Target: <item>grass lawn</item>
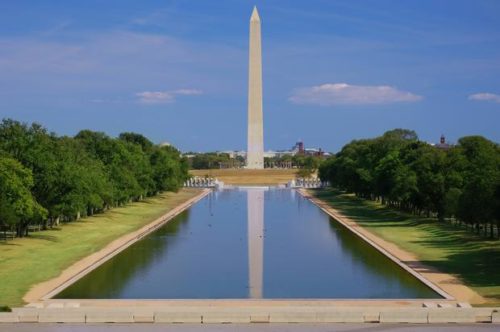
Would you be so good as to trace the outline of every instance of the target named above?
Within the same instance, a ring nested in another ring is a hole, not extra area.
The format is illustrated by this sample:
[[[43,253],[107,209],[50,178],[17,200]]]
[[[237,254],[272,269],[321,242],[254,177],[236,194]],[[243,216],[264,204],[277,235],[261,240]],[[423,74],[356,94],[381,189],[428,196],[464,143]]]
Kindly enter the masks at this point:
[[[190,170],[190,174],[194,176],[208,176],[217,178],[226,184],[241,185],[270,185],[285,184],[296,177],[297,169],[265,169],[261,170],[243,169],[208,169],[206,170]]]
[[[124,207],[115,208],[105,213],[63,225],[62,228],[33,233],[27,238],[16,239],[8,241],[0,241],[0,305],[19,306],[23,304],[22,298],[32,285],[57,277],[63,270],[82,258],[99,250],[115,239],[121,236],[138,229],[164,214],[173,208],[198,194],[200,190],[194,189],[184,189],[176,193],[165,193],[153,198],[130,204]]]
[[[416,254],[423,263],[435,267],[443,272],[453,274],[461,278],[465,284],[472,288],[492,303],[488,304],[500,305],[500,240],[492,240],[481,238],[447,223],[439,223],[436,219],[419,217],[393,210],[375,202],[359,199],[351,195],[342,194],[333,190],[310,190],[314,195],[323,200],[370,231],[408,251]]]

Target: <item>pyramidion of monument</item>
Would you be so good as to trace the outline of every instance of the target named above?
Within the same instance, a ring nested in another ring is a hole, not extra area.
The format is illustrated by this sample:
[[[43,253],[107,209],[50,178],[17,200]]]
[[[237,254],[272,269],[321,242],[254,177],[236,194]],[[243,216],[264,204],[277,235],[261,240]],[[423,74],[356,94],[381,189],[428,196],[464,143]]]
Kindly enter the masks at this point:
[[[254,21],[260,21],[260,17],[256,6],[255,5],[252,12],[251,19],[249,20]]]

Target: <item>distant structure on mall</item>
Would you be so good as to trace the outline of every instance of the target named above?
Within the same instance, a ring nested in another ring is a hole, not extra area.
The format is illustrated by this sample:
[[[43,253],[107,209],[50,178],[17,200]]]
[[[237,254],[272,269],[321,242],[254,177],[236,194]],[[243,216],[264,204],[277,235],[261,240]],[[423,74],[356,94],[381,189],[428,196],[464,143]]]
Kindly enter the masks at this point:
[[[306,148],[303,141],[297,141],[290,149],[282,150],[270,150],[263,152],[264,158],[281,158],[287,156],[301,156],[299,155],[308,156],[328,157],[332,155],[331,154],[318,147],[314,147]],[[219,153],[224,153],[229,154],[230,158],[234,158],[241,157],[246,158],[248,152],[240,150],[226,150],[224,151],[219,151]]]
[[[243,150],[224,150],[204,153],[198,152],[188,152],[183,154],[187,159],[190,166],[196,169],[211,168],[241,168],[245,167],[245,160],[247,157],[247,151]],[[298,156],[312,156],[326,158],[332,155],[320,148],[309,148],[305,147],[304,142],[299,140],[290,149],[284,150],[269,150],[263,152],[264,162],[264,168],[293,168],[296,166],[293,161],[293,157]],[[213,157],[211,161],[208,161],[201,167],[194,165],[196,159],[208,155],[217,156],[221,158]]]
[[[250,20],[249,55],[248,106],[248,136],[246,162],[246,168],[251,169],[264,169],[264,164],[263,126],[263,112],[262,89],[262,64],[261,41],[261,29],[260,18],[256,7],[254,7]]]
[[[430,144],[439,149],[446,150],[447,150],[453,147],[454,145],[446,141],[446,139],[444,135],[442,134],[440,138],[440,143],[438,144]]]

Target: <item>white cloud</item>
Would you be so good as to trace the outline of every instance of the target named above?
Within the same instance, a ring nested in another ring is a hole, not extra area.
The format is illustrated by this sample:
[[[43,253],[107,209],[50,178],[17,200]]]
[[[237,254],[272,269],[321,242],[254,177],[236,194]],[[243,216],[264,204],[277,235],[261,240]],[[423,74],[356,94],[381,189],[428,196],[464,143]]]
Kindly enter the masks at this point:
[[[170,103],[174,102],[177,95],[198,95],[202,94],[202,91],[197,89],[177,89],[179,90],[167,91],[147,91],[136,93],[136,96],[139,97],[139,102],[145,104],[161,104]]]
[[[473,94],[468,97],[469,100],[482,101],[487,101],[496,103],[500,103],[500,95],[491,93],[475,93],[477,94]]]
[[[198,95],[202,94],[202,91],[197,89],[179,89],[174,91],[171,93],[178,95]]]
[[[137,97],[138,95],[140,103],[149,104],[170,103],[174,101],[175,99],[174,95],[170,92],[167,91],[163,92],[158,92],[144,91],[146,92],[141,92],[136,94]]]
[[[343,104],[351,104],[355,105],[370,104],[385,104],[399,102],[415,102],[421,100],[421,96],[409,92],[398,90],[397,88],[389,86],[370,86],[352,85],[344,83],[335,83],[331,84],[325,84],[311,87],[296,89],[293,94],[289,99],[292,102],[298,104],[314,104],[324,106]]]

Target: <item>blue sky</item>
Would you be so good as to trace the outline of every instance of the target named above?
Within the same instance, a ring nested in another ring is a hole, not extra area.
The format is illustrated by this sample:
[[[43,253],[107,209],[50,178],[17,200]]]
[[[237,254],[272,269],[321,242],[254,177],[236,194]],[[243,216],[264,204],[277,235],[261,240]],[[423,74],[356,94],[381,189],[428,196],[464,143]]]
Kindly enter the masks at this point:
[[[265,149],[286,149],[300,139],[309,147],[320,147],[334,152],[353,139],[374,136],[397,127],[415,129],[422,140],[437,141],[442,133],[452,142],[462,136],[480,134],[494,141],[500,141],[500,1],[469,0],[347,1],[319,0],[297,1],[285,0],[261,1],[232,0],[202,1],[140,1],[108,0],[22,1],[0,1],[0,118],[8,117],[27,122],[38,121],[59,134],[73,135],[83,128],[102,131],[114,136],[124,131],[138,131],[156,142],[168,141],[184,151],[244,149],[246,144],[248,22],[254,3],[258,6],[262,21]]]

